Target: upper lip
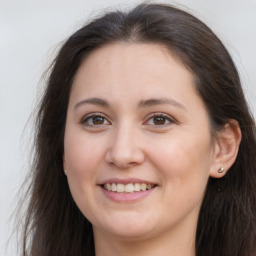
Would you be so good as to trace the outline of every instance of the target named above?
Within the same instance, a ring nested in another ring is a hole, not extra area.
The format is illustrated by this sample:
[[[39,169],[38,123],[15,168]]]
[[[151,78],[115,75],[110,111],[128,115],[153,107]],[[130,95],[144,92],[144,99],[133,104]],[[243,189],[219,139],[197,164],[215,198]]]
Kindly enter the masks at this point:
[[[149,181],[141,179],[135,178],[119,179],[121,178],[111,178],[109,179],[104,180],[98,185],[103,185],[108,183],[111,184],[113,183],[118,184],[125,184],[123,185],[130,184],[141,183],[157,185],[156,182]]]

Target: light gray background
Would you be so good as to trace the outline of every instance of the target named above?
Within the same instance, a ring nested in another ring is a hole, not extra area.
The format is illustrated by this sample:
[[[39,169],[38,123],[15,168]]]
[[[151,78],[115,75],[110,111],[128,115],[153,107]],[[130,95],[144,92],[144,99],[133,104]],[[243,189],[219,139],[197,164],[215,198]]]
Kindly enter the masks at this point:
[[[19,199],[19,188],[27,172],[31,155],[29,148],[32,140],[33,129],[31,127],[31,122],[27,122],[34,106],[37,102],[36,95],[41,76],[51,61],[59,43],[83,24],[88,19],[98,14],[100,10],[107,10],[120,7],[125,8],[141,2],[136,0],[129,1],[121,0],[54,0],[0,0],[0,255],[12,256],[17,255],[16,251],[15,236],[9,241],[9,245],[6,249],[7,242],[13,230],[13,218],[10,218],[16,204]],[[255,117],[256,109],[256,52],[255,48],[256,42],[256,0],[186,0],[174,1],[170,0],[160,2],[175,4],[190,11],[209,25],[223,41],[231,53],[241,75],[245,92]]]

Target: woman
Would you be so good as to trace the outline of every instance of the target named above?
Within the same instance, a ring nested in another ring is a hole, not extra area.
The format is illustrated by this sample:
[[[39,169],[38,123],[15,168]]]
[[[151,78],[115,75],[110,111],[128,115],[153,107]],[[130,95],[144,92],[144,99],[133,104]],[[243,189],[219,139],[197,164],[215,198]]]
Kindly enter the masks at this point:
[[[196,18],[181,10],[165,5],[143,4],[126,13],[118,11],[106,14],[85,26],[71,36],[62,47],[53,64],[47,87],[40,106],[37,122],[36,153],[30,189],[31,196],[25,226],[23,255],[87,255],[106,256],[135,254],[142,255],[168,255],[249,256],[256,255],[256,151],[255,124],[246,104],[237,71],[227,50],[209,28]]]

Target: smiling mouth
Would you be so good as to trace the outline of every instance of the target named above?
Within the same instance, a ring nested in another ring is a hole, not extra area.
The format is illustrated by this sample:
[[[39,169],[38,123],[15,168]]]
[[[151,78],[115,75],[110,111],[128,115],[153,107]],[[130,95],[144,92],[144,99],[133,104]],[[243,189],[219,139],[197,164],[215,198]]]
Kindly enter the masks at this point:
[[[107,184],[103,184],[102,186],[105,190],[118,193],[132,193],[137,192],[144,191],[152,189],[158,185],[154,184],[138,183],[121,184],[123,183],[105,183]]]

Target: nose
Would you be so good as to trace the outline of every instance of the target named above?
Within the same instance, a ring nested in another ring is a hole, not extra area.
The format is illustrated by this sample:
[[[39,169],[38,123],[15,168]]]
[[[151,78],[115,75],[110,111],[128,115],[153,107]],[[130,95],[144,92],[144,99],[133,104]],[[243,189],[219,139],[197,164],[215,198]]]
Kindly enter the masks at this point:
[[[143,163],[145,157],[144,154],[141,143],[139,143],[140,139],[138,133],[134,129],[126,127],[121,128],[121,126],[117,131],[113,132],[113,136],[111,136],[111,141],[105,158],[108,164],[110,164],[122,169],[127,169],[138,165]]]

